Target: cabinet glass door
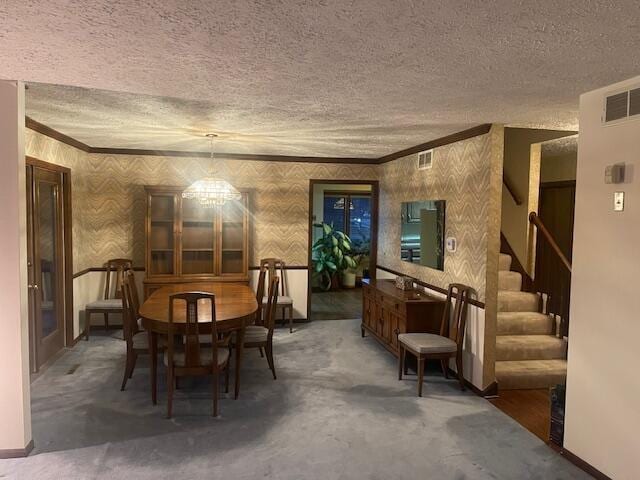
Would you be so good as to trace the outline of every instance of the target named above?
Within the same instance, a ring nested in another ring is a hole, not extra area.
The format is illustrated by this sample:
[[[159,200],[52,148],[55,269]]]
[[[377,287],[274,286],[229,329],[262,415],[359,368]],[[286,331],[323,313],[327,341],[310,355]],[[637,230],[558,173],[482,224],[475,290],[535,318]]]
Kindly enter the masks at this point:
[[[214,256],[215,240],[214,219],[215,209],[200,206],[197,200],[191,199],[182,199],[182,274],[187,275],[210,274],[214,274]]]
[[[173,275],[175,272],[175,259],[174,255],[175,243],[175,230],[174,226],[175,210],[175,201],[176,197],[173,195],[152,195],[150,199],[150,226],[149,237],[150,260],[151,275]]]
[[[227,201],[220,209],[221,215],[221,274],[236,274],[244,272],[244,256],[246,253],[243,248],[245,235],[244,214],[245,205],[242,200]]]

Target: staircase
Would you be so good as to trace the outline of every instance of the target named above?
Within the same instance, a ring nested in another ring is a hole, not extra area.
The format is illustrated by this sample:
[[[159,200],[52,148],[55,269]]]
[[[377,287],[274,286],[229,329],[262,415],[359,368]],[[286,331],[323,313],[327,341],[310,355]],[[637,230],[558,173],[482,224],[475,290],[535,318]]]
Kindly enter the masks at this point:
[[[555,336],[556,329],[555,320],[551,316],[541,313],[541,303],[539,294],[522,292],[522,277],[520,273],[510,270],[512,259],[510,255],[500,254],[499,265],[499,280],[495,372],[500,390],[547,388],[566,381],[566,358],[567,344],[565,340]]]

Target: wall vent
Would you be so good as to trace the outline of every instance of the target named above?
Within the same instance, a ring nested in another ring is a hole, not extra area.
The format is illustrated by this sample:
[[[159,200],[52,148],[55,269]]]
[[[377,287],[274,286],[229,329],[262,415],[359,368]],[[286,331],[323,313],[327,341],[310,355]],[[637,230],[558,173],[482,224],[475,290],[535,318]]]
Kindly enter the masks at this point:
[[[640,114],[640,87],[637,88],[615,93],[605,96],[604,107],[603,123],[617,122]]]
[[[432,168],[432,164],[433,150],[427,150],[429,151],[420,152],[418,155],[418,170],[424,170]]]

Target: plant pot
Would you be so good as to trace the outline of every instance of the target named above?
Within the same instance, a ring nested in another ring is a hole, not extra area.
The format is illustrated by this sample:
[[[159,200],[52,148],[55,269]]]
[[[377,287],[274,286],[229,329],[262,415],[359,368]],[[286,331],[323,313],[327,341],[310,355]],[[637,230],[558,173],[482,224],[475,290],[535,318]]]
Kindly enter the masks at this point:
[[[355,288],[356,282],[356,273],[354,272],[349,272],[347,271],[343,273],[342,282],[342,286],[345,288]]]
[[[331,285],[330,289],[332,290],[336,290],[340,289],[340,275],[337,274],[333,274],[331,278]]]

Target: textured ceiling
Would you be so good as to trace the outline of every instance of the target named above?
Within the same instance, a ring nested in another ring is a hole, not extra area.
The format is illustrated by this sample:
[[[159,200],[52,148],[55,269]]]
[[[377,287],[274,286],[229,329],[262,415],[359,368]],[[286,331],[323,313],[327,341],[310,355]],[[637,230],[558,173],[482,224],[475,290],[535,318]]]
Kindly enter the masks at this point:
[[[29,116],[95,147],[118,147],[203,150],[201,133],[211,130],[224,133],[216,150],[256,153],[337,156],[380,156],[481,123],[498,122],[510,125],[576,129],[578,94],[637,74],[640,63],[640,4],[637,0],[603,1],[512,0],[484,1],[298,1],[195,0],[190,2],[150,0],[6,0],[0,3],[0,77],[104,90],[99,92],[34,85],[28,96]]]

